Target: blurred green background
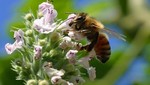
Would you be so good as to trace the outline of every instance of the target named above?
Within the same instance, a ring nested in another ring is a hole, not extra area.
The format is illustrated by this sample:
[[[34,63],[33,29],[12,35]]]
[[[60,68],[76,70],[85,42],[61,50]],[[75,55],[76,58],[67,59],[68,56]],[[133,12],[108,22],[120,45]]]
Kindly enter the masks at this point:
[[[123,41],[110,36],[110,42],[112,49],[112,54],[110,60],[105,64],[103,64],[97,61],[92,61],[91,64],[96,67],[97,75],[97,79],[94,81],[86,81],[88,82],[84,85],[150,85],[150,0],[54,0],[53,5],[54,3],[55,8],[58,12],[58,18],[61,19],[65,19],[68,15],[65,14],[65,12],[85,12],[87,13],[91,16],[102,22],[106,27],[111,29],[124,35],[128,37],[126,39],[127,41],[125,42]],[[7,55],[4,49],[4,47],[5,43],[10,42],[14,42],[13,39],[13,33],[9,31],[15,28],[12,27],[24,28],[23,22],[24,23],[22,16],[31,11],[32,12],[36,15],[37,10],[39,4],[47,0],[26,0],[22,1],[16,0],[10,1],[12,0],[7,0],[3,1],[1,0],[0,3],[0,29],[1,27],[0,39],[0,85],[23,85],[21,81],[16,81],[15,79],[17,75],[16,73],[11,70],[11,60],[13,60],[20,55],[17,54],[17,52],[12,54],[13,55]]]

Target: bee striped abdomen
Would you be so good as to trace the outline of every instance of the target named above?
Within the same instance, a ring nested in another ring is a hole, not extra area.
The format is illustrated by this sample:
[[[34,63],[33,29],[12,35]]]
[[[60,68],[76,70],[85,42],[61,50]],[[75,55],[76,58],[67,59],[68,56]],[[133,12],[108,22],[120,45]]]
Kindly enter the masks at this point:
[[[94,49],[98,59],[103,63],[104,63],[109,59],[111,52],[111,50],[108,39],[107,39],[106,35],[102,34],[99,34],[99,36],[97,42],[94,47]]]

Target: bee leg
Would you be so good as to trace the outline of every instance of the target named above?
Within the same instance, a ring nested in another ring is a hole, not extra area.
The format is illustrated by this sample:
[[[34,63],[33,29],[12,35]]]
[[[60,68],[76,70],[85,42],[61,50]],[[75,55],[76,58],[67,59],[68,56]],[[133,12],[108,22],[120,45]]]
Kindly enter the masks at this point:
[[[99,33],[98,32],[94,34],[94,38],[93,35],[91,36],[86,37],[91,41],[91,43],[85,46],[83,46],[82,45],[81,50],[85,50],[89,52],[91,51],[97,42],[98,37]]]
[[[96,43],[95,42],[97,41],[94,41],[89,44],[84,46],[82,46],[80,50],[85,50],[89,52],[91,51]]]
[[[82,50],[87,50],[87,49],[89,45],[85,45],[87,46],[83,46],[79,49]]]

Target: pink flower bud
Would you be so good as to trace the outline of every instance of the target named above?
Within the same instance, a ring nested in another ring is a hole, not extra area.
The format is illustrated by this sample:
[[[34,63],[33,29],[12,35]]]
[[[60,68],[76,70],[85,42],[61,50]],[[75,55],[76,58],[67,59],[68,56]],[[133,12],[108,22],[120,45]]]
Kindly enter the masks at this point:
[[[34,46],[34,55],[35,59],[40,59],[41,57],[42,51],[42,47],[37,45],[38,46]]]

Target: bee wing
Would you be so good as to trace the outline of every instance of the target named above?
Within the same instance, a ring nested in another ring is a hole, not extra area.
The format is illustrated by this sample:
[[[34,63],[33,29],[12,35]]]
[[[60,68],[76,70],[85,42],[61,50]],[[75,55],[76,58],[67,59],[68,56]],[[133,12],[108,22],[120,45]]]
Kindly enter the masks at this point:
[[[124,41],[126,41],[125,37],[126,39],[126,36],[118,33],[109,29],[105,28],[104,29],[100,29],[101,31],[114,36],[119,39],[120,39]]]
[[[105,33],[108,34],[115,36],[115,37],[124,41],[126,41],[126,38],[125,40],[126,36],[118,33],[109,29],[105,27],[103,28],[99,28],[100,27],[96,25],[92,25],[92,27],[98,28],[100,29],[100,31]]]

